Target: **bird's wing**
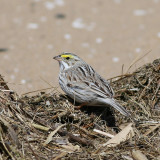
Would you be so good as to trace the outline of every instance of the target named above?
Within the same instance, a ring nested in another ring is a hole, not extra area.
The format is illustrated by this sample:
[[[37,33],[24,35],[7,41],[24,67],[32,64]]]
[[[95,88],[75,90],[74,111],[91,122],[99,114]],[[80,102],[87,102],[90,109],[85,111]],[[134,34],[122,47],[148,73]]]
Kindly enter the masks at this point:
[[[72,79],[72,89],[76,91],[77,89],[80,90],[82,90],[81,89],[91,93],[92,92],[93,94],[97,94],[97,96],[100,96],[104,98],[113,97],[114,93],[108,81],[104,79],[98,74],[97,74],[91,66],[87,65],[82,65],[84,66],[80,66],[75,69],[71,71],[72,76],[70,77],[74,77]],[[75,78],[75,82],[74,80]]]

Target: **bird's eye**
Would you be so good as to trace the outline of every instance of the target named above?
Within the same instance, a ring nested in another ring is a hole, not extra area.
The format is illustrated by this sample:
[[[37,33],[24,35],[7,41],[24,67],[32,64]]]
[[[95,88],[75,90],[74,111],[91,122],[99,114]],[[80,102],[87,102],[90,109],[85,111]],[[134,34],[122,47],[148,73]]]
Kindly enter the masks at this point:
[[[66,57],[67,60],[71,59],[69,58],[71,57]]]

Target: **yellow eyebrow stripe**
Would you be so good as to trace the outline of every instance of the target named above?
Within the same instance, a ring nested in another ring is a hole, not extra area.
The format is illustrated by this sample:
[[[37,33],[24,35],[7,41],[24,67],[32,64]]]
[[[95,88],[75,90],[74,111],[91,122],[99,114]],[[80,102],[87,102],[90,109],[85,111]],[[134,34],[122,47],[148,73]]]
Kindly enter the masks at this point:
[[[61,57],[65,58],[70,57],[68,58],[73,58],[73,56],[71,55],[61,55]]]

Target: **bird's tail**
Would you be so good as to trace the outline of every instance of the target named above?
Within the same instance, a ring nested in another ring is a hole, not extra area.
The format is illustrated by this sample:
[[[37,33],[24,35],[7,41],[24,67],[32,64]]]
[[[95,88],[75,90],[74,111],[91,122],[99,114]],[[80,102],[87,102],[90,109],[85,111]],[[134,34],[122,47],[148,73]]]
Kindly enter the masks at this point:
[[[130,117],[131,117],[131,115],[124,107],[119,104],[118,105],[118,101],[117,103],[114,99],[105,99],[106,103],[111,106],[113,107],[117,110],[122,114],[125,116]]]

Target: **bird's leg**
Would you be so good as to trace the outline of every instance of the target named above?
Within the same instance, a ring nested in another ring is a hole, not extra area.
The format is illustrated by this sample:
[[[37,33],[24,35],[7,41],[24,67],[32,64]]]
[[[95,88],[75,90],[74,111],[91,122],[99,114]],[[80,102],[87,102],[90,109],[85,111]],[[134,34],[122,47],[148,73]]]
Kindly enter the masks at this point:
[[[74,108],[78,110],[79,109],[80,109],[88,103],[83,103],[78,106],[74,107]]]

